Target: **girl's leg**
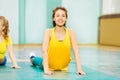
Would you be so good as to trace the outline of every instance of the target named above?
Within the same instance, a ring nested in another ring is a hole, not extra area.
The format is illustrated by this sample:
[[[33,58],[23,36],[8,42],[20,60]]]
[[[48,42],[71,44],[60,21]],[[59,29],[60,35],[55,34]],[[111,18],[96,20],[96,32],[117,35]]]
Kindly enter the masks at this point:
[[[1,65],[5,66],[4,65],[6,64],[7,60],[6,56],[5,55],[3,62],[1,63],[0,64]]]
[[[31,56],[30,59],[31,59],[31,63],[35,66],[36,66],[43,70],[43,64],[42,63],[43,59],[40,57]]]

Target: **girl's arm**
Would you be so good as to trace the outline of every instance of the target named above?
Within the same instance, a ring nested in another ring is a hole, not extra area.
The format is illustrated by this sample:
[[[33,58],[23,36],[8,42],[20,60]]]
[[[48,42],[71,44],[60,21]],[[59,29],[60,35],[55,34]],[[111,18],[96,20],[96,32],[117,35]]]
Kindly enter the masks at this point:
[[[51,73],[53,72],[49,71],[48,60],[48,48],[50,37],[50,29],[47,29],[44,34],[43,42],[42,46],[42,50],[43,62],[44,69],[44,73],[50,75],[48,74],[53,74]]]
[[[71,41],[72,45],[72,47],[74,54],[76,62],[77,69],[77,73],[80,74],[85,74],[82,70],[80,59],[78,48],[78,46],[76,38],[74,33],[73,30],[69,30],[70,34]]]
[[[13,49],[12,44],[10,44],[6,47],[8,47],[8,53],[13,65],[12,64],[12,68],[20,68],[17,64],[15,57],[13,53]]]

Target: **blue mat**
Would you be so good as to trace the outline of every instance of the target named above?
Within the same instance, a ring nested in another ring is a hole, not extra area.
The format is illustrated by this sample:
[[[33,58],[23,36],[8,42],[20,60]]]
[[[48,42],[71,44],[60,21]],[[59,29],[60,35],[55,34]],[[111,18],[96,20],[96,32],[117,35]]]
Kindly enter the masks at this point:
[[[85,66],[83,66],[83,69],[86,73],[86,75],[82,76],[80,74],[80,76],[76,74],[76,69],[75,64],[74,62],[70,63],[68,72],[55,71],[53,75],[44,75],[43,71],[38,68],[35,67],[30,64],[32,63],[26,62],[19,62],[18,64],[22,67],[19,69],[12,69],[10,68],[11,64],[12,63],[7,63],[6,66],[0,66],[0,78],[3,80],[120,80],[120,78],[118,78],[114,76],[113,76],[100,72],[97,71],[89,68]]]

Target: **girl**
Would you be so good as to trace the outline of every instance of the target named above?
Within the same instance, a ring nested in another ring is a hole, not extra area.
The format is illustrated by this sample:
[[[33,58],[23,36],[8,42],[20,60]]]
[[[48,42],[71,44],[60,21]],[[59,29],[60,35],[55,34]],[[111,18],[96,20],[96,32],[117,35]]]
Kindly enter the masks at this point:
[[[62,70],[60,71],[65,70],[65,72],[68,68],[68,64],[70,63],[70,50],[71,46],[72,46],[74,53],[75,58],[77,66],[77,73],[81,75],[84,74],[85,74],[82,70],[80,60],[78,49],[78,47],[74,32],[72,32],[74,31],[69,29],[65,26],[67,19],[67,10],[63,7],[56,7],[53,11],[52,20],[53,18],[53,24],[54,28],[50,29],[47,29],[45,32],[43,42],[42,48],[43,60],[43,65],[44,73],[46,74],[50,74],[54,73],[51,71],[58,70]],[[31,56],[31,60],[34,65],[37,65],[42,66],[42,59],[34,56],[35,55]]]
[[[9,25],[7,20],[4,16],[0,16],[0,66],[5,65],[7,60],[6,56],[5,55],[6,49],[8,49],[9,56],[12,62],[13,63],[12,68],[20,68],[17,64],[15,58],[13,54],[12,42],[10,37],[8,35],[9,29]]]

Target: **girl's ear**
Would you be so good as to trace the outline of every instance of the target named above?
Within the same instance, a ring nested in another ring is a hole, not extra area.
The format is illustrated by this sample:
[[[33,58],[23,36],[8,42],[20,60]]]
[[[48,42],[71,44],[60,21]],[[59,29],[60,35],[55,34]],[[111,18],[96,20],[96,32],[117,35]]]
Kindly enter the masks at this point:
[[[54,21],[55,21],[54,17],[53,20]]]

